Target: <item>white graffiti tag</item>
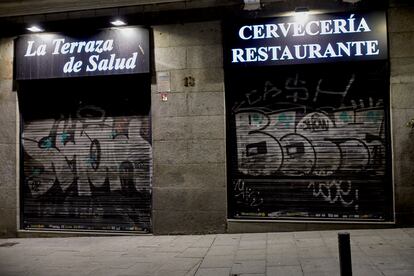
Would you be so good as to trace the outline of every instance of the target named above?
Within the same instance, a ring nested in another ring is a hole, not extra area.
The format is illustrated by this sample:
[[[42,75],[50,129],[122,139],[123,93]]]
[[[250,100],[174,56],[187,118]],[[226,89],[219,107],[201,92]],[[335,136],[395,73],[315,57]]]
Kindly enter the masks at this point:
[[[312,189],[313,196],[318,197],[322,197],[326,201],[332,204],[338,202],[339,202],[344,206],[348,207],[355,203],[358,198],[358,189],[354,190],[355,195],[354,199],[346,199],[343,197],[352,197],[353,195],[351,194],[352,190],[352,185],[351,181],[343,181],[334,180],[330,181],[316,182],[311,182],[307,187]],[[345,190],[342,186],[346,186]],[[354,207],[358,208],[358,204]]]

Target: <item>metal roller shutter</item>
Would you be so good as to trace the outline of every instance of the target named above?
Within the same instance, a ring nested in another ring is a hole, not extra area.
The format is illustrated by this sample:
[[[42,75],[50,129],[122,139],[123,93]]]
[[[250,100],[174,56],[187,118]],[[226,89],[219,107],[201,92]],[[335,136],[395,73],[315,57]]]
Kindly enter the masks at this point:
[[[387,64],[383,62],[366,63],[296,66],[257,68],[249,71],[237,70],[227,72],[226,89],[229,119],[230,177],[229,190],[229,209],[231,218],[300,219],[343,220],[392,220],[392,189],[389,170],[388,115],[386,102],[388,102]]]
[[[113,93],[111,97],[103,95],[97,104],[91,104],[94,100],[84,101],[74,91],[71,98],[79,98],[72,101],[80,104],[66,104],[66,108],[52,107],[47,116],[30,116],[33,112],[27,110],[31,98],[22,96],[26,108],[22,134],[23,170],[23,224],[25,228],[45,228],[62,229],[128,231],[151,232],[151,186],[152,152],[150,135],[151,129],[149,112],[130,112],[126,115],[116,102],[128,101],[130,105],[134,105],[134,99],[129,99]],[[37,109],[42,107],[38,104]]]

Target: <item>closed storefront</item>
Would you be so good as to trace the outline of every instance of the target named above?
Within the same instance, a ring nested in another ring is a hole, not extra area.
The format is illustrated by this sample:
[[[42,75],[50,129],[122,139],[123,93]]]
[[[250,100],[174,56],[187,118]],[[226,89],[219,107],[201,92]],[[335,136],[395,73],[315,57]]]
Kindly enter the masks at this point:
[[[80,235],[106,232],[155,235],[303,231],[330,229],[387,228],[413,224],[414,165],[413,123],[413,6],[402,1],[365,0],[321,1],[242,1],[111,1],[105,0],[79,5],[70,1],[34,3],[24,0],[0,5],[0,35],[0,164],[0,236]]]
[[[128,47],[121,48],[120,43],[130,44],[119,37],[118,32],[108,31],[99,34],[105,36],[106,40],[116,45],[110,47],[107,54],[97,48],[93,50],[90,41],[94,41],[97,47],[99,40],[84,40],[80,42],[68,37],[55,37],[46,42],[48,34],[20,38],[17,47],[17,53],[24,52],[19,69],[19,96],[22,119],[21,130],[21,157],[22,225],[24,229],[56,229],[134,231],[147,233],[151,231],[151,184],[152,160],[150,106],[150,81],[149,74],[124,74],[134,73],[134,69],[141,66],[140,62],[141,58],[133,59],[139,52],[127,53]],[[71,51],[64,45],[69,40],[71,45],[85,43],[84,50],[78,48]],[[137,51],[148,51],[148,46],[140,45]],[[77,66],[77,59],[82,60],[86,58],[87,63]],[[50,60],[43,59],[42,50],[48,56]],[[116,73],[124,72],[111,77],[111,70]],[[139,34],[146,31],[133,29]],[[66,56],[65,48],[70,52]],[[99,76],[103,72],[107,76]],[[128,63],[132,64],[128,70]]]
[[[386,31],[378,31],[385,26],[385,15],[381,12],[363,15],[353,14],[315,15],[300,23],[303,27],[297,27],[297,17],[256,20],[229,25],[227,31],[232,34],[227,46],[226,95],[228,116],[229,188],[229,217],[237,219],[253,219],[371,221],[393,221],[392,200],[392,188],[390,176],[388,74]],[[355,29],[346,24],[346,18],[352,18]],[[339,29],[335,27],[339,22],[344,24]]]

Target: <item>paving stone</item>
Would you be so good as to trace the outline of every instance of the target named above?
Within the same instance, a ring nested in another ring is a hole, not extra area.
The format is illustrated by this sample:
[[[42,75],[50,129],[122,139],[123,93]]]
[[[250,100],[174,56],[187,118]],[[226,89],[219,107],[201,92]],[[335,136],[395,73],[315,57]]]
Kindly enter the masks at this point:
[[[241,249],[251,249],[249,250],[256,249],[265,249],[266,247],[266,240],[243,240],[243,238],[240,242],[239,247]]]
[[[294,233],[246,234],[227,235],[124,237],[64,238],[29,239],[4,239],[2,243],[15,242],[19,243],[10,247],[0,247],[0,276],[21,275],[29,276],[59,275],[102,275],[143,276],[166,275],[170,276],[227,275],[235,274],[239,276],[256,275],[339,275],[338,251],[335,242],[336,231],[319,232],[324,238],[319,238],[317,233],[301,234],[294,237]],[[414,275],[414,240],[411,234],[414,233],[411,229],[371,230],[358,230],[350,236],[356,239],[352,245],[353,275],[374,276],[378,275],[385,276]],[[254,243],[267,246],[265,248],[254,248]]]
[[[267,268],[266,275],[269,276],[279,275],[288,276],[298,276],[303,275],[303,273],[301,267],[302,266],[276,266],[274,267],[272,266]]]
[[[260,240],[267,240],[267,233],[250,233],[248,234],[241,234],[240,236],[241,240],[249,240],[253,241]]]
[[[200,266],[200,268],[231,268],[233,264],[234,260],[234,257],[232,256],[206,256]]]
[[[413,260],[409,261],[404,258],[400,256],[376,256],[374,257],[369,257],[369,258],[373,264],[381,270],[414,270],[414,262]]]
[[[384,270],[382,271],[385,276],[410,276],[414,275],[414,270]]]
[[[353,265],[352,269],[353,275],[373,276],[383,276],[383,275],[378,269],[371,265]]]
[[[329,258],[333,257],[333,255],[331,251],[325,246],[326,247],[309,247],[301,248],[298,252],[298,256],[301,258]]]
[[[304,239],[296,239],[296,244],[299,248],[306,247],[320,247],[325,245],[322,239],[320,238],[306,238]]]
[[[205,247],[209,248],[211,246],[215,239],[215,236],[208,235],[203,237],[196,242],[191,245],[191,247],[200,247],[205,248]]]
[[[153,274],[155,276],[167,276],[165,275],[172,276],[186,276],[188,275],[188,271],[182,270],[160,270]]]
[[[236,248],[235,246],[212,246],[208,252],[207,255],[210,256],[218,256],[222,255],[226,256],[233,255],[235,254]]]
[[[106,276],[123,275],[127,275],[128,273],[126,269],[113,268],[109,268],[105,267],[103,268],[99,268],[90,272],[88,275],[94,276],[95,275]],[[55,275],[53,274],[44,274],[47,275]],[[61,274],[62,276],[66,274]]]
[[[253,274],[261,273],[265,273],[266,267],[266,262],[264,261],[235,261],[232,268],[231,273],[234,274],[244,274],[248,273]]]
[[[196,276],[229,276],[231,268],[200,268],[195,275]]]
[[[337,259],[333,258],[321,258],[319,259],[313,258],[309,259],[301,259],[300,261],[302,268],[304,272],[336,272],[333,274],[339,274],[339,263]]]
[[[236,253],[235,261],[246,260],[265,260],[266,258],[266,250],[262,249],[248,249],[246,250],[238,250]]]
[[[148,274],[152,274],[159,270],[161,266],[159,264],[153,263],[138,263],[133,266],[127,269],[122,271],[123,273],[128,275],[132,273],[135,273],[135,275],[139,275],[144,274],[142,275]]]
[[[300,265],[300,262],[298,257],[294,255],[288,254],[281,254],[277,255],[267,255],[267,265],[270,266],[296,266]]]
[[[387,245],[380,243],[382,244],[364,245],[359,246],[364,253],[369,256],[394,256],[399,253],[397,251],[393,246]]]
[[[188,248],[182,253],[178,255],[178,257],[185,258],[201,258],[205,256],[207,254],[208,248],[204,248],[200,247],[198,248]]]
[[[297,232],[293,233],[294,238],[299,239],[318,239],[322,237],[320,232],[310,231],[304,231],[302,232]]]
[[[355,236],[351,234],[350,236],[351,242],[352,242],[359,245],[365,245],[380,244],[384,243],[384,239],[382,237],[378,236],[356,236],[355,238]]]
[[[168,262],[160,268],[162,269],[160,270],[171,271],[187,271],[191,270],[194,266],[198,265],[202,260],[201,258],[193,258],[195,259],[189,258],[174,258],[174,259]]]
[[[218,236],[214,241],[214,246],[227,245],[233,245],[231,246],[238,245],[240,242],[240,236],[228,236],[227,238],[227,235],[218,235]]]

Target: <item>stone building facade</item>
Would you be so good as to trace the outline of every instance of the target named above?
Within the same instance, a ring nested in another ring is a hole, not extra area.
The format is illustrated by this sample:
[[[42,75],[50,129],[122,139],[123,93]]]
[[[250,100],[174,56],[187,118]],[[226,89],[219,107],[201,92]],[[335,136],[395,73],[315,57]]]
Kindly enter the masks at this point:
[[[389,85],[384,106],[389,117],[389,134],[388,145],[391,154],[386,157],[391,179],[391,218],[381,221],[353,221],[302,219],[298,218],[274,219],[255,217],[237,218],[231,214],[230,197],[234,188],[230,175],[234,154],[231,149],[229,118],[228,77],[224,64],[223,49],[226,36],[222,23],[230,16],[256,19],[293,10],[304,1],[259,1],[262,8],[246,8],[243,1],[118,1],[116,5],[111,1],[61,1],[43,1],[28,8],[28,1],[0,3],[0,21],[9,26],[0,36],[0,194],[0,236],[15,236],[52,230],[47,227],[26,227],[24,210],[27,200],[23,191],[25,173],[22,135],[26,130],[25,110],[19,110],[27,107],[19,90],[29,90],[36,86],[29,82],[24,84],[14,79],[15,38],[24,33],[23,29],[28,23],[38,22],[57,31],[70,29],[70,24],[78,22],[94,22],[96,29],[106,27],[101,25],[100,20],[122,15],[130,21],[147,26],[150,31],[151,70],[149,74],[150,82],[150,98],[151,176],[151,234],[166,234],[221,233],[279,231],[387,227],[410,225],[414,222],[414,172],[414,144],[412,140],[414,132],[405,125],[414,115],[414,50],[414,6],[406,1],[392,1],[380,4],[376,9],[385,9],[387,16],[389,63]],[[365,11],[372,1],[339,1],[308,1],[309,10],[320,8],[326,13],[338,12]],[[159,88],[159,74],[168,75],[170,90],[162,93]],[[56,231],[72,231],[76,230],[64,228]]]

